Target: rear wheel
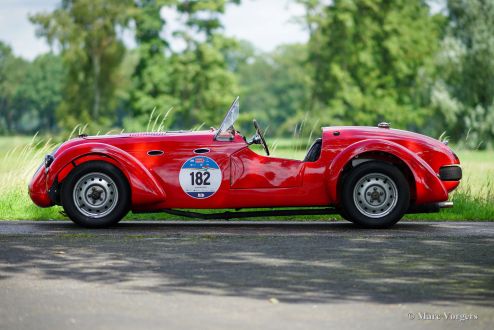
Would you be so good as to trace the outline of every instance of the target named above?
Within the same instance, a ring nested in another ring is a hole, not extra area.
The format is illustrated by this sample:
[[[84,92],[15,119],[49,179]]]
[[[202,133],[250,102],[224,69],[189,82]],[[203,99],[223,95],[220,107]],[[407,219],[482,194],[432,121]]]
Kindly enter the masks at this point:
[[[76,167],[67,177],[63,182],[61,192],[61,201],[65,211],[72,221],[82,226],[89,227],[104,227],[109,226],[118,222],[126,215],[130,207],[130,189],[127,181],[125,177],[117,167],[105,162],[96,161],[86,163]]]
[[[343,212],[345,218],[361,226],[372,228],[385,228],[394,224],[400,220],[408,208],[410,197],[410,191],[408,182],[402,172],[396,167],[390,164],[382,162],[372,161],[363,164],[353,169],[344,180],[341,196],[341,205]]]

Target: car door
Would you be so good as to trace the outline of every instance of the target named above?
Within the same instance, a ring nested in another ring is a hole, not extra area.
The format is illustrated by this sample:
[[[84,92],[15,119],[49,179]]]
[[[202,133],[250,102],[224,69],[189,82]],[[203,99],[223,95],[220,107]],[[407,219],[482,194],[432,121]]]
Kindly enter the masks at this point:
[[[230,178],[231,189],[247,189],[270,188],[290,188],[302,186],[304,169],[304,162],[296,160],[264,156],[256,153],[248,148],[244,148],[231,155]]]

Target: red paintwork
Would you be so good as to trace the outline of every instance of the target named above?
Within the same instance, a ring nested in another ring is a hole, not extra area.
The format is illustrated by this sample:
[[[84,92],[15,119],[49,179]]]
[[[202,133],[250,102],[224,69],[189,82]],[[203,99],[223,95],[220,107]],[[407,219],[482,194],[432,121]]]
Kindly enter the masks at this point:
[[[28,187],[29,194],[31,198],[35,204],[41,207],[48,207],[54,205],[54,203],[49,197],[47,193],[48,190],[47,185],[45,168],[44,166],[40,166],[34,175]]]
[[[231,157],[231,173],[230,180],[232,189],[272,188],[289,188],[302,186],[303,178],[304,162],[272,157],[265,157],[256,153],[248,148],[244,148],[234,153]],[[285,170],[280,171],[281,167]]]
[[[411,174],[412,197],[416,205],[448,200],[448,193],[457,187],[459,182],[443,182],[438,177],[439,168],[444,165],[459,164],[459,160],[449,147],[434,139],[414,133],[392,129],[365,127],[323,127],[321,155],[317,161],[311,162],[263,156],[251,151],[242,136],[236,133],[232,141],[214,141],[214,131],[121,134],[123,135],[77,138],[64,143],[55,153],[53,162],[46,172],[43,166],[34,176],[29,187],[30,196],[37,205],[44,207],[54,205],[46,193],[56,179],[60,184],[74,167],[86,162],[95,160],[106,161],[118,167],[127,178],[131,189],[132,210],[137,211],[149,211],[167,208],[195,208],[199,209],[339,205],[339,186],[342,172],[354,159],[381,158],[406,166]],[[219,166],[222,172],[222,182],[217,192],[209,198],[201,199],[192,198],[183,191],[179,182],[179,170],[188,159],[198,155],[193,152],[198,148],[208,148],[209,152],[203,155],[213,159]],[[163,150],[164,154],[157,156],[150,156],[146,153],[151,150]]]

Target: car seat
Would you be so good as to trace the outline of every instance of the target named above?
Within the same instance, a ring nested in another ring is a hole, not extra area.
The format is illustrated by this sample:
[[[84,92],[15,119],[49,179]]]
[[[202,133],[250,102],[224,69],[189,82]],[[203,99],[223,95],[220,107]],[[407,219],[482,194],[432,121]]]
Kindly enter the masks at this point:
[[[322,138],[317,138],[313,143],[309,149],[303,161],[306,162],[313,162],[318,160],[321,152],[322,142]]]

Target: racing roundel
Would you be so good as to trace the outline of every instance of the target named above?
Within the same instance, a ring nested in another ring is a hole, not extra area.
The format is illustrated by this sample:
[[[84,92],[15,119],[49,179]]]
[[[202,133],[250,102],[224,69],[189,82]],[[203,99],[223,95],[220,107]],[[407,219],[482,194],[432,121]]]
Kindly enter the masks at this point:
[[[216,162],[211,158],[203,156],[197,156],[187,160],[182,166],[179,175],[179,181],[183,191],[191,197],[200,199],[207,198],[215,194],[221,185],[222,177],[221,170]]]

